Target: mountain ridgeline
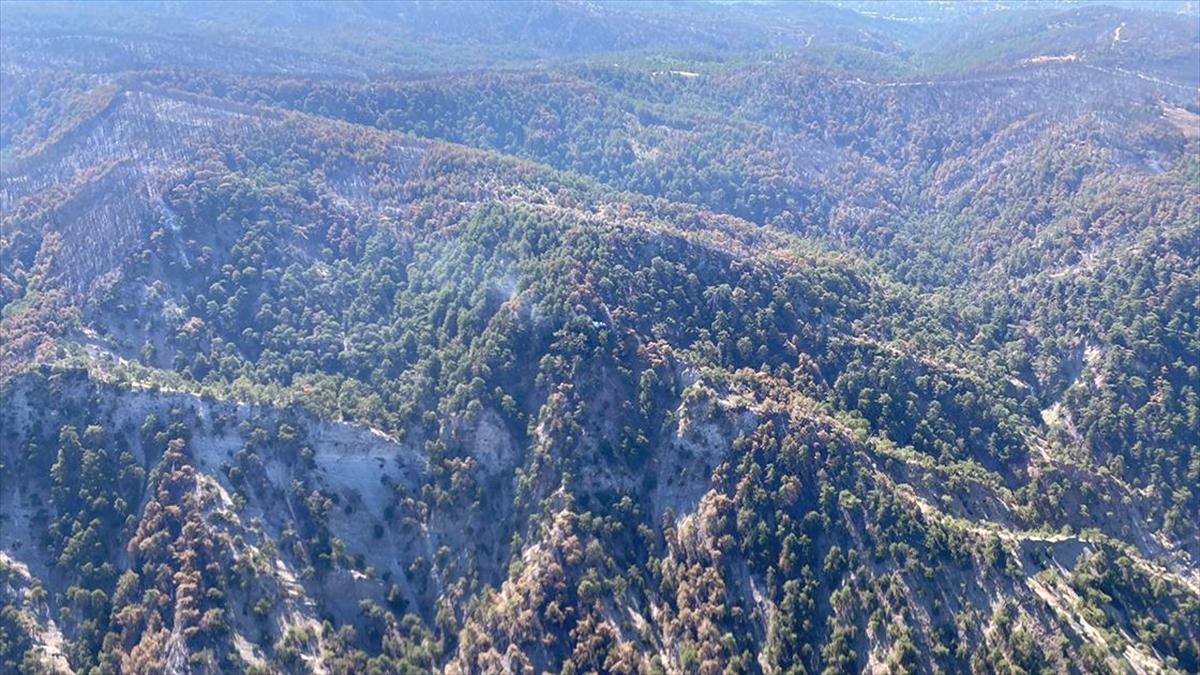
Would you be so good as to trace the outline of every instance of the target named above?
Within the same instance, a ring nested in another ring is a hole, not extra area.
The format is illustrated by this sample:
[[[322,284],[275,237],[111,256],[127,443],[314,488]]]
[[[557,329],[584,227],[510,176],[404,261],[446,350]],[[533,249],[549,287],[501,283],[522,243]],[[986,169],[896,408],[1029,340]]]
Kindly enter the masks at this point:
[[[874,3],[6,3],[0,32],[0,673],[1187,673],[1200,671],[1200,17],[1196,2],[961,4]]]

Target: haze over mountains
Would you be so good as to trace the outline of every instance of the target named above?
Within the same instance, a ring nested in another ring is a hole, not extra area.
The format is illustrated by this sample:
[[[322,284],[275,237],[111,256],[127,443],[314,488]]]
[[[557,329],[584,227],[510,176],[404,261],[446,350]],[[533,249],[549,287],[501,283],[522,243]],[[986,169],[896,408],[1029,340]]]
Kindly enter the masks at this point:
[[[1146,3],[226,3],[192,2],[5,3],[0,25],[0,672],[489,673],[1196,672],[1200,666],[1200,12],[1196,2]]]

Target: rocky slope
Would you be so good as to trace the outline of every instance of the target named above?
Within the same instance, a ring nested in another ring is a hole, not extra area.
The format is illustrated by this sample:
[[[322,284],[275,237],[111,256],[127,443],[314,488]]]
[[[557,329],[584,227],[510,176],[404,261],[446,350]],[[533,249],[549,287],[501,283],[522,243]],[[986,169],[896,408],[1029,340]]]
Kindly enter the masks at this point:
[[[909,28],[862,35],[859,17],[829,24],[841,50],[860,38],[914,75],[867,79],[851,60],[716,61],[563,65],[550,69],[358,82],[324,80],[325,70],[282,78],[226,63],[127,49],[131,72],[86,71],[69,40],[5,33],[6,73],[75,73],[51,94],[6,98],[0,233],[0,670],[23,672],[1190,672],[1200,668],[1199,391],[1200,205],[1191,83],[1121,72],[1130,54],[1034,64],[1027,57],[926,73],[899,42]],[[1194,38],[1165,30],[1164,53]],[[328,43],[294,47],[315,61]],[[620,50],[595,28],[600,52]],[[747,22],[781,20],[775,7]],[[1139,31],[1167,19],[1139,17]]]

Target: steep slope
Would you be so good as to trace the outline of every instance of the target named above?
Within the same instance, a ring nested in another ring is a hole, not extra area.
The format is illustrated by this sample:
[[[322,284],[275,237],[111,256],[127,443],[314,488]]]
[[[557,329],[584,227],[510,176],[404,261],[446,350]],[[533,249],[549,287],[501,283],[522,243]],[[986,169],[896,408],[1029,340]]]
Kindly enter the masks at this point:
[[[588,67],[555,72],[488,73],[418,81],[312,84],[297,80],[188,75],[154,75],[149,82],[248,103],[277,105],[353,122],[522,155],[559,168],[583,173],[615,187],[690,202],[756,222],[773,224],[878,256],[916,281],[946,283],[947,277],[922,279],[905,266],[957,254],[942,238],[968,236],[992,242],[997,212],[959,214],[975,200],[1010,202],[1032,199],[1031,191],[1044,190],[1053,209],[1089,176],[1127,176],[1127,182],[1155,181],[1154,193],[1170,190],[1175,201],[1188,197],[1188,185],[1171,170],[1195,155],[1186,143],[1200,132],[1195,87],[1138,77],[1137,72],[1099,70],[1087,63],[1020,64],[999,72],[924,79],[864,79],[861,74],[830,73],[801,61],[690,73],[637,67]],[[977,261],[950,259],[949,280],[960,281]],[[1024,220],[1054,217],[1031,207]],[[1018,186],[1005,179],[1014,172],[1026,172]],[[1003,230],[1042,225],[1001,222]],[[973,254],[974,241],[961,248]]]
[[[363,85],[344,83],[315,88],[297,81],[202,77],[155,77],[156,81],[241,101],[268,102],[362,123],[516,153],[584,173],[615,187],[682,200],[797,232],[825,247],[853,251],[917,288],[948,296],[961,348],[947,360],[987,360],[1023,386],[1041,410],[1070,406],[1069,416],[1091,430],[1082,452],[1120,471],[1124,478],[1149,489],[1167,475],[1166,490],[1179,495],[1181,513],[1200,507],[1188,485],[1195,480],[1194,452],[1200,432],[1188,409],[1200,383],[1186,366],[1200,358],[1195,330],[1198,200],[1195,173],[1200,116],[1194,108],[1195,87],[1083,62],[1018,63],[1003,70],[927,80],[875,81],[817,72],[803,66],[753,66],[689,77],[632,68],[588,68],[556,73],[483,74],[427,81]],[[1117,355],[1142,339],[1110,330],[1119,315],[1120,325],[1152,338],[1113,366],[1139,379],[1119,395],[1067,396],[1084,350]],[[1155,250],[1162,269],[1152,271],[1136,258]],[[1128,275],[1143,279],[1132,303]]]
[[[1192,108],[1180,86],[1074,63],[1018,63],[953,77],[883,79],[787,59],[682,70],[642,62],[360,83],[255,75],[235,66],[82,76],[51,97],[6,98],[0,293],[0,669],[142,672],[1190,672],[1200,668],[1200,530],[1197,522],[1200,252]],[[582,28],[588,5],[554,5],[543,10]],[[56,68],[56,39],[17,68]],[[754,26],[791,10],[736,8]],[[598,50],[627,48],[593,25]],[[304,21],[284,16],[281,30],[303,32]],[[10,110],[26,115],[9,134]]]
[[[1146,531],[1141,522],[1075,508],[1084,489],[1161,515],[1160,500],[1038,452],[1037,414],[1010,391],[934,355],[953,335],[927,326],[918,342],[907,327],[929,321],[925,308],[902,288],[870,281],[854,261],[806,254],[791,236],[670,203],[633,199],[509,160],[313,119],[254,117],[255,144],[181,170],[143,173],[165,210],[142,209],[141,239],[94,226],[117,266],[74,301],[83,327],[62,332],[60,365],[7,385],[5,459],[22,485],[5,511],[19,533],[47,531],[48,540],[6,540],[3,548],[57,592],[87,590],[94,604],[57,612],[72,664],[162,662],[171,668],[217,668],[262,661],[330,669],[371,658],[395,668],[406,659],[464,672],[533,666],[690,670],[732,663],[754,670],[801,662],[815,668],[845,663],[964,664],[1000,654],[1023,663],[1062,637],[1066,651],[1049,662],[1079,666],[1084,644],[1102,661],[1190,664],[1194,634],[1158,639],[1124,619],[1132,611],[1166,625],[1189,626],[1195,569],[1180,544]],[[72,530],[73,512],[107,469],[127,477],[128,492],[92,530]],[[200,119],[192,104],[112,107],[90,129]],[[1102,583],[1112,599],[1081,619],[1060,598]],[[71,139],[56,160],[100,152],[97,131]],[[1106,582],[1091,578],[1098,556],[1128,560],[1123,576]],[[161,565],[195,582],[171,592],[147,574]],[[893,416],[882,397],[914,401],[925,421]],[[208,398],[123,390],[122,383],[205,392]],[[106,550],[108,563],[77,577],[78,561]],[[1063,492],[1053,506],[1039,499],[1049,475]],[[62,416],[53,423],[34,413],[48,396]],[[1026,534],[1065,527],[1095,530],[1087,535]],[[53,467],[72,465],[72,452],[85,473],[75,476]],[[1158,578],[1153,602],[1135,588]],[[167,592],[169,612],[145,604]],[[141,189],[117,195],[142,204]],[[176,543],[160,550],[160,531]]]

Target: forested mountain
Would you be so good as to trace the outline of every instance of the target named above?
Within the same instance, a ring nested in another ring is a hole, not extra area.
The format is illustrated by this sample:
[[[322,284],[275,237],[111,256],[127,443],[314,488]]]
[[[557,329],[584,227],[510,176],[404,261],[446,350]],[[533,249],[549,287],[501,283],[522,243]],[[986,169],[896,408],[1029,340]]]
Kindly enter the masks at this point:
[[[1150,673],[1200,672],[1200,11],[1195,2],[1145,3],[442,3],[5,3],[0,14],[0,673],[839,673],[843,672]]]

